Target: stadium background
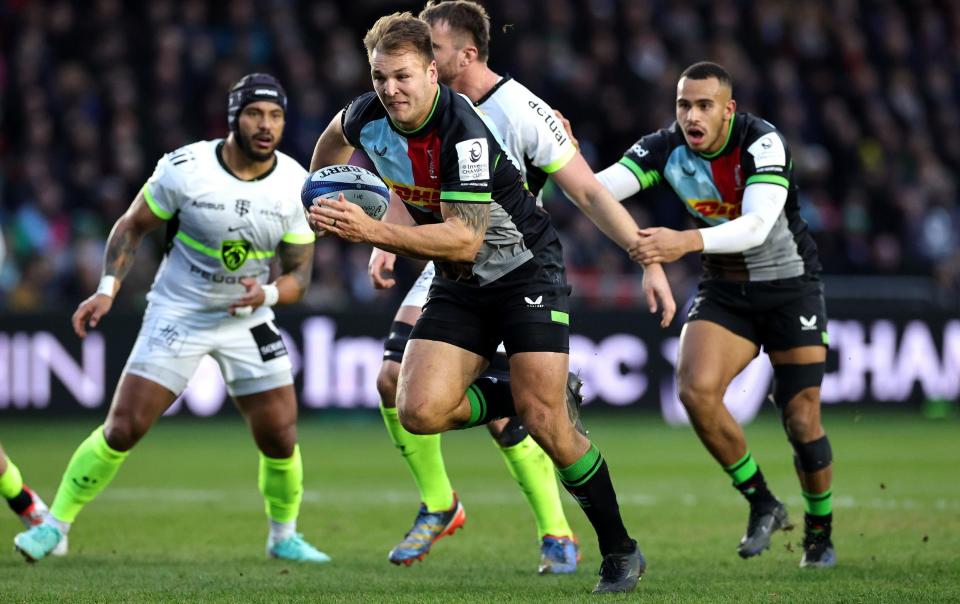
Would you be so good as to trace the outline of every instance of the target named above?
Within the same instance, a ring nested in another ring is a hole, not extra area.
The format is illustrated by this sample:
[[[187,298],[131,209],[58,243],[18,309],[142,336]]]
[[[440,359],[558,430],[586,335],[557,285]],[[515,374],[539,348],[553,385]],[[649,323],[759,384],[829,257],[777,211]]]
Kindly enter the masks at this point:
[[[799,534],[778,535],[770,552],[745,564],[732,553],[744,514],[742,501],[688,429],[666,429],[656,416],[681,424],[671,368],[680,320],[664,332],[639,305],[640,276],[557,191],[547,190],[547,204],[564,236],[575,296],[573,361],[588,382],[587,425],[612,466],[626,524],[639,535],[651,566],[639,589],[645,602],[960,602],[960,500],[957,401],[960,390],[960,228],[956,181],[960,159],[960,4],[946,0],[895,1],[683,0],[488,0],[494,23],[491,66],[518,79],[571,118],[591,166],[603,168],[644,133],[670,123],[676,75],[688,63],[710,57],[732,71],[740,108],[775,122],[792,144],[803,206],[824,260],[833,341],[824,389],[825,420],[836,454],[835,537],[841,562],[830,574],[796,573]],[[393,10],[420,10],[415,2],[352,1],[0,0],[0,222],[9,250],[0,272],[0,441],[48,502],[75,447],[101,419],[134,335],[160,254],[160,238],[147,241],[109,319],[82,344],[69,330],[69,313],[97,286],[105,235],[164,153],[193,140],[225,135],[226,87],[243,73],[262,69],[280,76],[291,96],[283,150],[305,164],[317,135],[339,107],[369,84],[360,35],[377,16]],[[149,435],[71,533],[71,556],[27,568],[11,552],[0,557],[0,602],[321,602],[584,601],[599,562],[591,530],[569,497],[563,501],[586,556],[576,576],[533,578],[536,551],[530,515],[482,429],[443,437],[448,471],[471,516],[467,531],[438,544],[426,562],[408,569],[390,569],[384,559],[418,504],[409,476],[379,423],[372,381],[385,328],[404,287],[382,295],[370,290],[365,273],[368,250],[326,238],[317,245],[313,285],[303,306],[278,313],[294,358],[303,413],[299,428],[306,468],[301,530],[336,560],[323,569],[264,563],[255,452],[212,367]],[[743,421],[763,412],[745,431],[772,487],[798,518],[802,505],[777,414],[762,402],[771,376],[760,361],[729,392],[728,402]],[[662,191],[627,203],[642,224],[685,225],[683,210]],[[668,269],[681,306],[697,281],[697,260],[691,258]],[[7,544],[20,525],[0,518],[0,538]],[[406,262],[400,276],[411,280],[418,267]]]
[[[960,95],[960,5],[949,2],[694,2],[615,2],[611,0],[527,2],[487,1],[493,22],[491,67],[514,76],[571,118],[587,159],[597,170],[611,163],[642,134],[670,123],[676,75],[686,64],[708,57],[729,67],[740,107],[776,123],[793,147],[802,207],[821,251],[830,310],[834,340],[830,371],[860,383],[828,398],[835,402],[896,401],[950,410],[960,391],[960,221],[956,177],[960,163],[960,118],[954,108]],[[161,253],[160,236],[147,240],[105,326],[110,342],[102,354],[103,376],[84,364],[85,353],[66,327],[66,316],[97,284],[106,234],[163,154],[193,140],[225,135],[225,91],[241,74],[258,69],[279,75],[291,97],[282,149],[306,165],[318,134],[338,109],[370,85],[360,36],[376,16],[395,9],[418,10],[416,3],[251,1],[225,3],[162,0],[148,3],[7,0],[0,4],[0,221],[9,251],[0,278],[0,409],[91,408],[73,390],[61,388],[68,356],[44,374],[50,346],[62,350],[108,394],[133,334]],[[659,384],[668,381],[679,321],[661,333],[640,306],[640,272],[554,188],[546,189],[545,203],[563,234],[574,298],[577,367],[604,385],[619,381],[636,392],[595,396],[614,405],[665,405]],[[279,312],[288,332],[302,338],[303,322],[314,316],[340,316],[339,338],[381,338],[394,308],[420,266],[401,261],[401,286],[385,293],[372,290],[365,273],[368,248],[327,238],[317,243],[313,282],[301,308]],[[640,224],[687,225],[682,207],[666,189],[626,202]],[[669,276],[681,308],[695,287],[699,260],[691,257],[669,266]],[[376,406],[370,385],[360,399],[335,394],[329,407]],[[377,353],[368,345],[353,381],[362,382]],[[885,376],[898,381],[893,394],[880,384]],[[590,356],[607,360],[592,374]],[[842,341],[852,361],[843,369]]]

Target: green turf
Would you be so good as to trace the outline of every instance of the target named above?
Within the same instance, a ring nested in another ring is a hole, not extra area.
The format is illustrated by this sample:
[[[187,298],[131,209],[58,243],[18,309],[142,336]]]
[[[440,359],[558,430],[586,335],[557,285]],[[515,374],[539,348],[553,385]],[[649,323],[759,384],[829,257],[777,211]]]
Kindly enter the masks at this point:
[[[581,571],[570,577],[537,577],[537,542],[532,518],[484,429],[452,434],[444,439],[448,468],[469,515],[465,530],[439,542],[425,561],[407,569],[388,565],[385,554],[410,525],[418,503],[410,479],[376,415],[361,419],[313,417],[301,422],[300,433],[306,471],[306,496],[299,526],[308,538],[334,557],[332,565],[307,567],[264,559],[265,520],[256,486],[257,457],[240,419],[195,421],[163,420],[130,457],[111,487],[84,511],[71,534],[71,555],[28,566],[8,547],[0,558],[0,602],[457,602],[559,602],[587,600],[599,565],[595,537],[572,500],[564,494],[568,514],[585,550]],[[611,468],[627,524],[646,554],[650,565],[637,594],[603,599],[654,602],[855,602],[960,601],[960,427],[957,419],[933,422],[914,415],[829,412],[827,420],[836,458],[835,537],[840,566],[823,572],[798,570],[800,532],[775,535],[773,549],[756,559],[740,561],[734,550],[746,520],[746,506],[688,429],[670,429],[654,416],[595,418],[588,423]],[[68,456],[93,426],[89,424],[3,420],[0,438],[31,484],[50,500]],[[775,418],[767,417],[746,428],[751,448],[775,493],[785,499],[795,522],[802,520],[802,506],[788,448]],[[0,538],[9,543],[20,526],[11,515],[0,521]]]

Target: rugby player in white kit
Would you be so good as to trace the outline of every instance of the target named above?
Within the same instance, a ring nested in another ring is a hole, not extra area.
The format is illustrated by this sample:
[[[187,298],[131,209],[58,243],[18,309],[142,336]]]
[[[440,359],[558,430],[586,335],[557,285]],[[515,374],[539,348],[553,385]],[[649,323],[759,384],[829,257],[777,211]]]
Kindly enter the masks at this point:
[[[260,453],[258,485],[264,499],[270,526],[266,552],[273,558],[320,563],[330,560],[295,531],[301,501],[303,469],[296,434],[297,405],[290,362],[270,306],[297,302],[304,295],[311,273],[314,236],[305,219],[299,193],[306,172],[295,160],[277,150],[285,124],[286,92],[271,75],[255,73],[243,77],[231,89],[228,102],[229,136],[225,139],[195,142],[164,156],[125,214],[116,222],[107,241],[103,277],[97,292],[80,304],[73,317],[73,327],[81,338],[107,314],[145,234],[166,224],[170,247],[151,288],[142,327],[117,387],[106,421],[79,446],[67,466],[49,514],[43,523],[15,536],[15,547],[30,561],[40,560],[57,548],[65,550],[67,534],[79,511],[108,485],[134,445],[184,390],[204,355],[210,355],[219,365],[230,394],[249,426]],[[269,284],[270,264],[277,257],[281,274]]]

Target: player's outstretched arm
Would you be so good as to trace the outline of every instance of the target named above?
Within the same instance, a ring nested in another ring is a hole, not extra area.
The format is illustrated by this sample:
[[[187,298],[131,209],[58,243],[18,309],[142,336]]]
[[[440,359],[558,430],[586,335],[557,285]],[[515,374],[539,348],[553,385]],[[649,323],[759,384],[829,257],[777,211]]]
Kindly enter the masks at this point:
[[[640,242],[640,228],[626,209],[607,189],[596,177],[579,151],[564,167],[551,175],[555,181],[582,212],[608,237],[625,250],[636,249]],[[669,325],[676,311],[676,304],[668,281],[662,267],[658,264],[649,264],[645,269],[643,281],[644,296],[651,314],[657,312],[658,306],[662,306],[663,312],[661,322],[662,327]]]
[[[348,163],[355,149],[345,138],[342,128],[342,111],[335,115],[316,143],[310,165],[310,173],[325,166]]]
[[[104,260],[103,274],[97,291],[79,305],[72,318],[72,326],[79,337],[87,336],[87,327],[96,327],[101,319],[112,307],[113,298],[118,290],[123,279],[133,265],[136,252],[144,235],[166,223],[149,208],[142,189],[129,208],[114,224],[107,241]]]
[[[605,235],[625,250],[629,250],[639,239],[639,228],[629,213],[597,179],[582,155],[578,151],[565,166],[551,175],[567,196]]]

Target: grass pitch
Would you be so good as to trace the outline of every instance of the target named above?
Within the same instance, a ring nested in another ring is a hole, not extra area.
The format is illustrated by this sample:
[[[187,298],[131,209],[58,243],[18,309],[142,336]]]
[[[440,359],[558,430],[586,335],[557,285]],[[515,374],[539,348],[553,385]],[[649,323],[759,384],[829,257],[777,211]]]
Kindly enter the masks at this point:
[[[7,543],[0,558],[0,602],[545,602],[590,601],[599,561],[595,538],[584,516],[564,492],[564,504],[585,552],[580,571],[570,577],[536,576],[537,544],[533,518],[484,429],[444,436],[447,468],[469,515],[465,530],[438,542],[426,560],[409,568],[389,565],[385,554],[410,526],[418,503],[412,481],[376,415],[303,417],[299,430],[307,479],[299,530],[335,560],[325,566],[303,566],[264,559],[266,524],[256,484],[257,454],[240,418],[196,421],[162,420],[132,454],[112,485],[84,511],[70,535],[71,555],[28,566],[12,549],[12,538],[20,526],[12,515],[0,516],[0,538]],[[840,562],[837,568],[819,572],[799,569],[801,531],[775,535],[771,551],[745,562],[734,551],[746,522],[747,506],[689,429],[668,428],[655,416],[585,416],[592,435],[609,462],[627,526],[639,540],[650,566],[636,594],[601,598],[605,601],[687,602],[960,602],[960,420],[931,422],[918,416],[825,410],[836,461],[834,538]],[[31,485],[50,501],[68,457],[95,423],[5,420],[0,427],[0,439]],[[787,444],[775,415],[768,415],[746,428],[749,443],[774,492],[787,502],[793,521],[801,523],[803,510]]]

